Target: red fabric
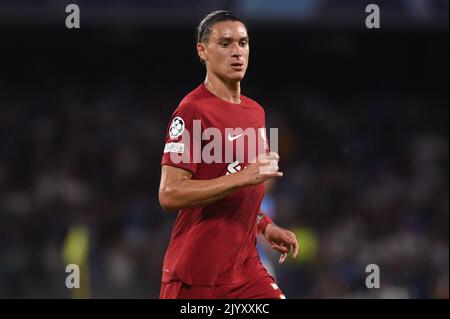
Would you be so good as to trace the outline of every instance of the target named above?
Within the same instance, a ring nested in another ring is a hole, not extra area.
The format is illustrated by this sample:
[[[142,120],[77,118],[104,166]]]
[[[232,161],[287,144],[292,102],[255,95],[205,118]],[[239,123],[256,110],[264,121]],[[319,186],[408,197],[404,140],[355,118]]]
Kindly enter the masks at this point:
[[[181,281],[178,280],[167,283],[162,283],[160,294],[160,299],[281,299],[285,296],[275,283],[272,277],[264,270],[262,270],[255,275],[249,280],[243,283],[239,284],[208,286],[193,286],[185,284]]]
[[[212,285],[242,283],[255,273],[262,269],[256,247],[256,219],[264,193],[264,184],[242,188],[231,193],[219,201],[204,207],[180,209],[176,220],[164,261],[162,281],[167,282],[178,280],[190,285]],[[186,130],[193,136],[193,119],[201,120],[201,130],[212,127],[216,128],[221,132],[222,163],[175,163],[171,157],[173,153],[164,153],[161,165],[170,165],[191,171],[194,179],[212,179],[244,169],[249,164],[248,141],[246,136],[229,142],[227,128],[253,128],[257,134],[258,138],[258,154],[265,152],[263,132],[258,129],[262,128],[265,134],[265,114],[263,108],[257,103],[241,95],[241,104],[232,104],[216,97],[202,84],[184,98],[173,114],[168,127],[168,132],[175,117],[183,118]],[[182,156],[190,160],[195,159],[195,155],[186,151],[194,148],[194,142],[203,149],[213,139],[200,141],[193,139],[186,141],[181,137],[171,138],[167,132],[166,143],[183,143],[185,149]],[[225,152],[226,147],[234,149],[233,156],[226,161]],[[237,147],[237,142],[245,144],[243,148]]]
[[[268,224],[273,223],[273,221],[266,215],[260,211],[260,213],[263,217],[261,218],[257,224],[257,232],[263,234]]]

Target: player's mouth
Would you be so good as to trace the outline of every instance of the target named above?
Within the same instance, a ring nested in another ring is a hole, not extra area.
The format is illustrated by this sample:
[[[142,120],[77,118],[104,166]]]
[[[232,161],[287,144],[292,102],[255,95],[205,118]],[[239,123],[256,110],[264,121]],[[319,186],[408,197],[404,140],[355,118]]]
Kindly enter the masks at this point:
[[[244,64],[240,62],[234,62],[236,63],[232,63],[231,66],[234,70],[238,71],[242,71],[244,67]]]

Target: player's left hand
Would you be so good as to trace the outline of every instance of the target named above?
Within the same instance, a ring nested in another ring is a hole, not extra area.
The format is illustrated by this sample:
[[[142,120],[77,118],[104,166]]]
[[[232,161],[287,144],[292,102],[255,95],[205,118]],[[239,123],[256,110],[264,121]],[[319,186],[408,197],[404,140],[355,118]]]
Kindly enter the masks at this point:
[[[266,226],[264,233],[264,237],[268,240],[272,247],[274,249],[281,253],[279,261],[280,264],[284,262],[287,257],[290,250],[294,250],[293,251],[292,255],[295,259],[298,254],[298,242],[295,234],[287,229],[284,229],[272,223]]]

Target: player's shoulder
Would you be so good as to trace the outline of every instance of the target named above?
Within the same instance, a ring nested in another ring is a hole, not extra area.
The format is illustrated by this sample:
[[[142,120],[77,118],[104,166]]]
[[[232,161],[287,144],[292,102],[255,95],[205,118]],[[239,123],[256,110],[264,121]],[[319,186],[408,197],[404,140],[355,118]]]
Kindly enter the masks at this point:
[[[201,106],[205,97],[201,89],[201,85],[200,85],[186,95],[184,97],[180,102],[178,106],[176,111],[181,111],[193,113],[199,113],[200,111]]]
[[[245,95],[241,95],[241,98],[245,104],[253,107],[263,112],[263,113],[265,112],[264,108],[260,103],[249,97]]]

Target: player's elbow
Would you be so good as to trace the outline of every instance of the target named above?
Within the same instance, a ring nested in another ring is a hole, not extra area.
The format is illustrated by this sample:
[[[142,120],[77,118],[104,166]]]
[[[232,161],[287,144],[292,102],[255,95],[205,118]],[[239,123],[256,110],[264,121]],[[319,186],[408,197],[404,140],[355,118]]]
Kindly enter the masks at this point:
[[[166,213],[170,213],[176,211],[180,208],[176,200],[176,190],[175,190],[171,188],[165,187],[159,190],[159,201],[160,205]]]

